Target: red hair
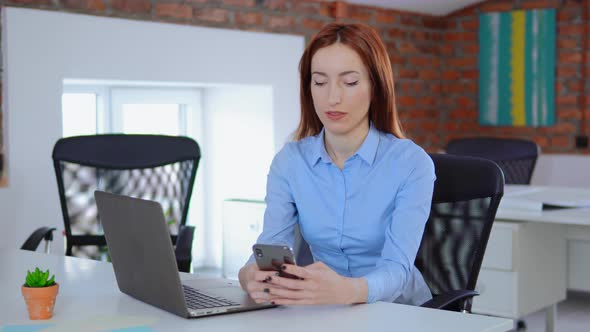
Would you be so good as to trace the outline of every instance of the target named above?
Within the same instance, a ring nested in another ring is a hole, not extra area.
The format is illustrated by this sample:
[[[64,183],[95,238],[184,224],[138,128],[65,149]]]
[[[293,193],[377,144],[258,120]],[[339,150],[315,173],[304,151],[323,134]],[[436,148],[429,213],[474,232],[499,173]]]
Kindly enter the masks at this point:
[[[319,134],[323,126],[315,111],[311,91],[311,60],[318,50],[336,43],[341,43],[353,49],[360,57],[363,63],[367,68],[372,85],[371,100],[369,111],[369,118],[376,129],[382,132],[390,133],[399,138],[404,138],[395,103],[394,83],[391,65],[387,51],[377,32],[367,25],[359,24],[330,23],[320,30],[314,37],[307,47],[302,56],[299,64],[300,78],[300,89],[301,119],[294,137],[298,140],[310,136]]]

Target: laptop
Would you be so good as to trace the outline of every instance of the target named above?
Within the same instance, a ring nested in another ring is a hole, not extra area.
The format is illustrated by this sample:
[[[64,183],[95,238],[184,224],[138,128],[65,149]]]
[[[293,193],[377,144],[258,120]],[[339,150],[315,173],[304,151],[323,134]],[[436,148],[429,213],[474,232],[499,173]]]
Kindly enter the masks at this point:
[[[240,287],[239,282],[227,279],[203,279],[185,280],[181,282],[169,233],[161,205],[156,202],[108,193],[95,190],[95,198],[117,282],[120,291],[136,299],[182,317],[195,318],[276,307],[269,303],[257,304]]]

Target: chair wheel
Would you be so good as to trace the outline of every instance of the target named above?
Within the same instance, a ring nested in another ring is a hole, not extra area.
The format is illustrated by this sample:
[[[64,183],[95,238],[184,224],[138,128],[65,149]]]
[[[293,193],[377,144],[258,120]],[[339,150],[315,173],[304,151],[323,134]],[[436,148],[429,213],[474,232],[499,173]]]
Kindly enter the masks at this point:
[[[516,330],[518,331],[522,331],[526,330],[526,322],[523,320],[518,320],[516,326]]]

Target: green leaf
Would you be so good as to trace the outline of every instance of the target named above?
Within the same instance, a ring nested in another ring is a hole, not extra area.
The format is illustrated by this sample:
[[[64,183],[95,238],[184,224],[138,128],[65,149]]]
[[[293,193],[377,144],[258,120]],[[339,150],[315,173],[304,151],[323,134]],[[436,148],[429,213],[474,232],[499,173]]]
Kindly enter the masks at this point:
[[[27,275],[25,281],[25,285],[28,287],[47,287],[53,285],[55,282],[55,274],[48,280],[50,273],[49,268],[45,271],[40,270],[37,266],[34,271],[27,270]]]

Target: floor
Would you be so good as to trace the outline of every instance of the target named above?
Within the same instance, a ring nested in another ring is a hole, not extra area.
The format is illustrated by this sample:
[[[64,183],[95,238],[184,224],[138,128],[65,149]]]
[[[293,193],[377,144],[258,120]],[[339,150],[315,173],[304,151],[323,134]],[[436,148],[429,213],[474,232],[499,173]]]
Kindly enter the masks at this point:
[[[557,311],[557,320],[555,328],[555,332],[586,332],[590,331],[590,293],[569,291],[567,295],[567,300],[558,304]],[[545,311],[540,311],[525,317],[526,329],[514,330],[512,331],[541,332],[545,331]]]

